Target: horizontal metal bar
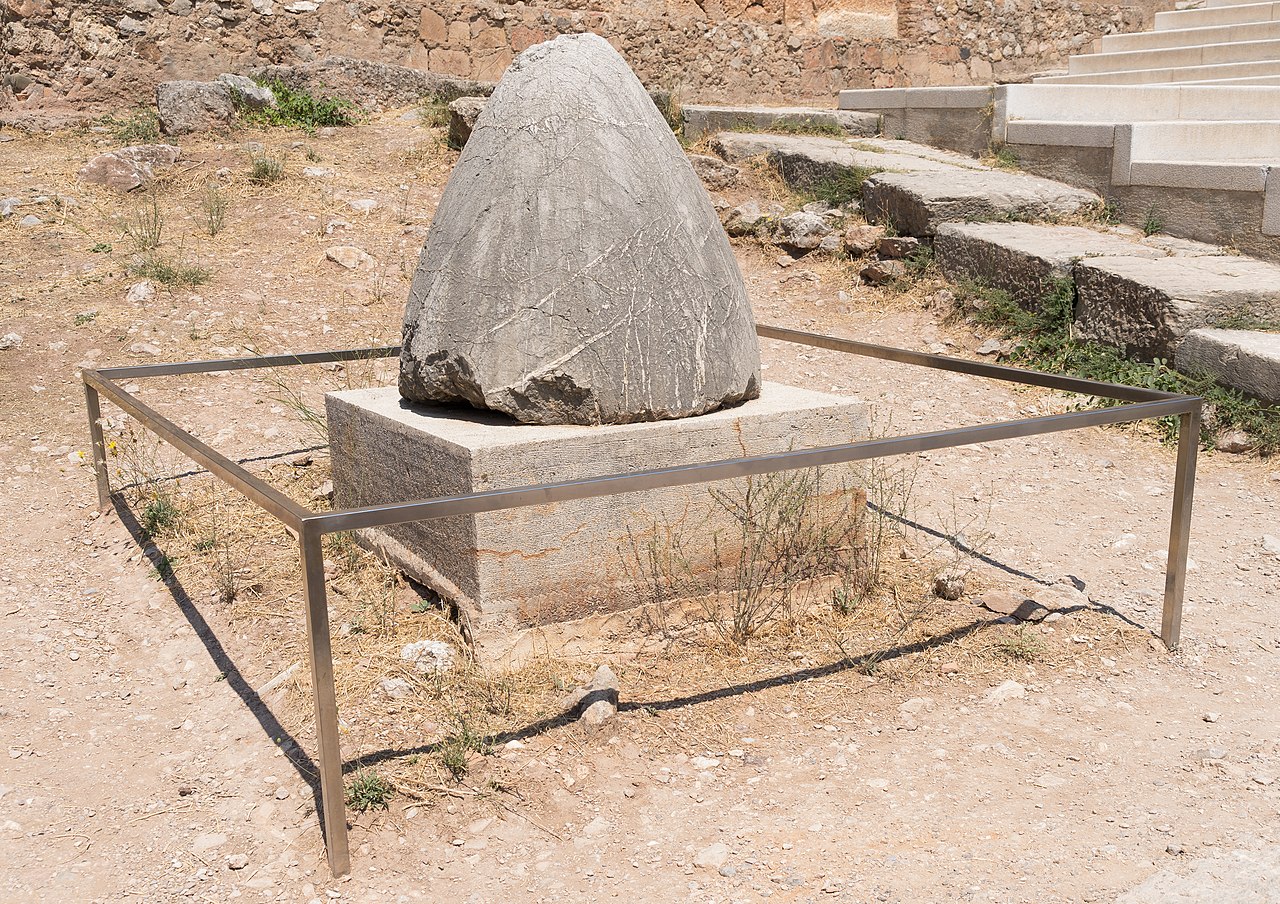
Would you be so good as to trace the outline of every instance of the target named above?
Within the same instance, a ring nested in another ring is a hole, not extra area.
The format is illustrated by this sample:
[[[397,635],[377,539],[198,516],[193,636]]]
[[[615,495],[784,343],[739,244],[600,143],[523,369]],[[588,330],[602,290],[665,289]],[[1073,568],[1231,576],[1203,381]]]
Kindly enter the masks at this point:
[[[883,346],[847,339],[758,324],[756,333],[761,337],[909,364],[1017,383],[1092,395],[1115,400],[1138,402],[1186,397],[1179,394],[1090,380],[951,357],[930,354]]]
[[[296,532],[300,530],[304,520],[314,514],[267,483],[251,474],[240,465],[214,450],[94,370],[84,370],[82,376],[84,381],[136,419],[144,426],[206,468],[216,476],[232,486]]]
[[[957,358],[931,354],[767,325],[757,325],[756,332],[760,337],[969,375],[1097,396],[1121,401],[1140,402],[1183,397],[1178,394]],[[102,368],[97,372],[107,379],[148,377],[382,358],[400,355],[400,345],[346,350],[292,353],[269,356]]]
[[[98,373],[106,379],[137,378],[249,369],[355,360],[364,360],[396,356],[400,353],[400,346],[383,346],[349,350],[309,352],[256,357],[192,361],[180,363],[125,366],[99,369]]]
[[[564,501],[752,476],[785,470],[822,466],[1076,429],[1186,413],[1199,405],[1199,399],[1179,397],[1114,407],[845,444],[549,484],[511,488],[464,495],[343,510],[313,515],[306,520],[326,533],[459,515],[474,514]]]

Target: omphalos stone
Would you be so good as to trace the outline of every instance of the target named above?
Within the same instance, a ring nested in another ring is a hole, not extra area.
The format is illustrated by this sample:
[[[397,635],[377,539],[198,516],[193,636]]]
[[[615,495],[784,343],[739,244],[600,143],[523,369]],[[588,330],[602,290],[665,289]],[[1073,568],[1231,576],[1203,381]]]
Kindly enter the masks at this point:
[[[669,128],[620,55],[599,36],[584,34],[557,38],[524,51],[509,68],[479,117],[445,189],[416,271],[406,312],[399,392],[409,401],[465,404],[507,413],[522,422],[541,424],[627,423],[694,416],[759,396],[759,350],[746,288],[713,206]]]

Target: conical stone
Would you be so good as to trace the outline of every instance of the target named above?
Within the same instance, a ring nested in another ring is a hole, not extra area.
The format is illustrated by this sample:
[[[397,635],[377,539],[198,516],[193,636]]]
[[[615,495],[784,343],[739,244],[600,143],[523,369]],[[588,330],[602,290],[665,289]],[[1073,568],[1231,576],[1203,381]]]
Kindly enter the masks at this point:
[[[405,318],[399,392],[409,401],[465,404],[504,412],[523,422],[541,424],[624,423],[694,416],[758,396],[760,384],[759,350],[744,282],[711,202],[663,118],[621,56],[598,35],[561,36],[518,55],[484,108],[446,186],[413,280]]]

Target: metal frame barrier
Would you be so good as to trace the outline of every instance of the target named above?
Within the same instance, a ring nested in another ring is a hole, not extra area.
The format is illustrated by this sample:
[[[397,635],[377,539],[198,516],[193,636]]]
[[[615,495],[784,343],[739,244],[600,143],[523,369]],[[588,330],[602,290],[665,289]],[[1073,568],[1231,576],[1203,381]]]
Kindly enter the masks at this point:
[[[109,508],[112,496],[100,410],[101,395],[285,525],[298,538],[314,701],[325,847],[331,872],[337,878],[350,870],[342,764],[321,539],[327,533],[678,486],[906,454],[1168,416],[1180,418],[1161,636],[1171,651],[1179,642],[1202,402],[1200,398],[911,351],[761,324],[756,333],[762,338],[1013,383],[1086,394],[1125,403],[1116,406],[784,452],[569,481],[326,512],[307,509],[190,434],[125,390],[117,380],[371,359],[399,355],[399,346],[84,370],[82,374],[100,507]]]

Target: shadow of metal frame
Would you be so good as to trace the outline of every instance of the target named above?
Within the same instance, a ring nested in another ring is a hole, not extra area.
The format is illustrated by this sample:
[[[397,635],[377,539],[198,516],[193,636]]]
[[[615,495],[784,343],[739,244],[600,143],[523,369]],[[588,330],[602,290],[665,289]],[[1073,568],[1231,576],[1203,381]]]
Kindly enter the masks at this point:
[[[1123,403],[1115,406],[784,452],[585,479],[326,512],[310,511],[184,430],[124,389],[119,380],[385,358],[400,354],[398,346],[84,370],[82,374],[100,507],[109,509],[112,497],[99,400],[104,397],[282,523],[298,539],[315,711],[324,837],[329,866],[335,878],[350,870],[342,765],[321,539],[327,533],[641,491],[879,458],[1169,416],[1180,418],[1161,635],[1170,650],[1179,644],[1194,482],[1202,406],[1200,398],[923,353],[761,324],[756,331],[763,338],[1012,383],[1090,395]]]

